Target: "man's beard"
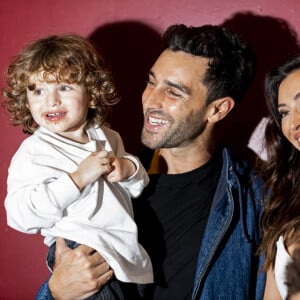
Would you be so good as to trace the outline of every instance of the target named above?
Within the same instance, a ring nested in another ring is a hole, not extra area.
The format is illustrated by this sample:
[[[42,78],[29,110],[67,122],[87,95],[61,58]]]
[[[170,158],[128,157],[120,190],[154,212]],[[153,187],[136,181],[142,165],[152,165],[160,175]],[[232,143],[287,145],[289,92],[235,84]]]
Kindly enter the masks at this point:
[[[206,126],[207,121],[203,121],[206,107],[203,107],[198,114],[191,119],[182,120],[176,127],[172,127],[174,121],[170,123],[171,125],[168,131],[162,136],[156,133],[148,133],[144,126],[141,137],[142,143],[146,146],[151,149],[166,148],[172,148],[181,147],[187,145],[197,137],[202,134]]]

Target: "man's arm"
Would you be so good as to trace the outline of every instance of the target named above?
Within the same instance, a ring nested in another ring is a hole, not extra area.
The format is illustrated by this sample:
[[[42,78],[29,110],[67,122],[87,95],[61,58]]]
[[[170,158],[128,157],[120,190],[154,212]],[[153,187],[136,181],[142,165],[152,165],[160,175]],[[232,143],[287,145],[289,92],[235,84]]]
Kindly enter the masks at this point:
[[[57,238],[56,243],[56,261],[53,273],[48,283],[49,290],[53,298],[57,300],[78,300],[87,298],[95,293],[112,278],[113,272],[102,256],[93,249],[85,245],[81,245],[75,249],[71,249],[66,246],[65,241],[61,238]]]

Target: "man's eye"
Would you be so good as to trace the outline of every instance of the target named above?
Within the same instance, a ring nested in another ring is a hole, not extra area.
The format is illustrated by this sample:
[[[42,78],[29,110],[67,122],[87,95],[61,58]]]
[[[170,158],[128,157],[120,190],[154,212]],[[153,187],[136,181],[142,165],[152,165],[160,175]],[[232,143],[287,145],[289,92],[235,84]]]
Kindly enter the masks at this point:
[[[150,86],[153,86],[154,84],[152,81],[148,80],[146,80],[146,84]]]
[[[177,97],[181,97],[182,96],[178,93],[172,90],[170,90],[168,91],[169,95],[170,95],[177,98]]]

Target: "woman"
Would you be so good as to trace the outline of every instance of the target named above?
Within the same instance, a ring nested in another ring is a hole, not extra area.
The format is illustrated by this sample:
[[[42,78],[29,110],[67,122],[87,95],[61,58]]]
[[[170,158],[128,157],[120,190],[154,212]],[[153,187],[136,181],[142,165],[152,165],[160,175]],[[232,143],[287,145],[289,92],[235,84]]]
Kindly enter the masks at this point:
[[[266,130],[266,149],[268,157],[266,161],[262,163],[261,169],[265,182],[265,208],[262,219],[263,239],[261,246],[261,250],[265,256],[265,261],[264,268],[267,272],[267,278],[264,299],[285,299],[287,294],[287,289],[285,283],[285,272],[287,263],[291,260],[291,256],[296,246],[299,245],[300,237],[300,141],[300,56],[292,59],[279,66],[267,76],[265,84],[265,91],[270,117]]]

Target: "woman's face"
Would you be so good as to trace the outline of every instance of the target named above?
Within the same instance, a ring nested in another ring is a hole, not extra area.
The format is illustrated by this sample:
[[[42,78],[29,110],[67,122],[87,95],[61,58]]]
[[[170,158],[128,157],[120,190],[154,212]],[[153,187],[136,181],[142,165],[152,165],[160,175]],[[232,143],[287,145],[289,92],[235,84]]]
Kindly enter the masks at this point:
[[[287,76],[281,83],[279,87],[278,96],[278,111],[281,118],[281,128],[283,134],[297,150],[300,150],[300,69],[297,69]]]

